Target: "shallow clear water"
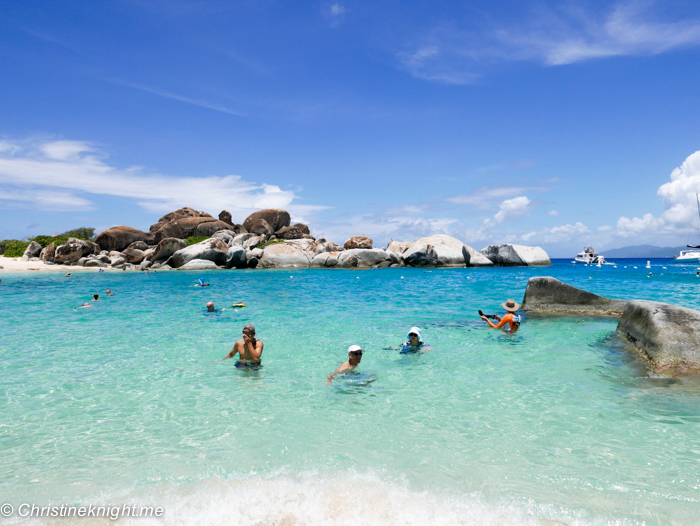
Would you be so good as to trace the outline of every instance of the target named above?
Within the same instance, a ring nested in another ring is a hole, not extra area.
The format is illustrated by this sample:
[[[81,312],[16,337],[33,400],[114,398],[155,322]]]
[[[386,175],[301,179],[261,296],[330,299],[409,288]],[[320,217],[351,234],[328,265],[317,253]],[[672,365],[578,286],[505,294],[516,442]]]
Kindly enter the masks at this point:
[[[700,283],[694,265],[652,259],[652,278],[641,260],[620,260],[617,268],[573,266],[568,259],[548,268],[336,270],[126,273],[54,274],[2,274],[0,297],[0,504],[150,504],[165,507],[165,524],[235,524],[695,524],[700,510],[700,380],[651,374],[638,354],[616,336],[614,318],[527,318],[517,335],[487,328],[476,311],[500,312],[499,304],[510,296],[521,302],[528,278],[548,274],[572,285],[610,297],[652,299],[700,309]],[[265,345],[261,370],[240,370],[230,361],[211,363],[227,353],[248,322],[254,322]],[[367,351],[358,370],[377,378],[370,385],[341,380],[328,387],[324,380],[345,358],[350,344],[359,344]],[[400,344],[415,324],[435,350],[416,356],[385,349]],[[72,310],[109,286],[116,293],[90,309]],[[220,308],[244,300],[246,308],[205,315],[203,307],[210,299]],[[199,276],[213,284],[204,290],[193,286]],[[16,513],[3,522],[20,521]]]

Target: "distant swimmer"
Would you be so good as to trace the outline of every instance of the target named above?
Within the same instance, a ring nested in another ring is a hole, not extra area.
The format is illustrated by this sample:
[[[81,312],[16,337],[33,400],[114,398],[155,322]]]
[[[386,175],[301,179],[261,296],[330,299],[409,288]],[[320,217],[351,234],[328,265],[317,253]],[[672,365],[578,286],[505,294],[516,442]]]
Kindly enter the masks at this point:
[[[99,294],[95,294],[94,293],[93,298],[91,301],[100,301]]]
[[[255,337],[256,331],[254,325],[249,323],[244,326],[242,331],[243,339],[236,341],[232,350],[221,360],[214,361],[220,361],[232,358],[237,354],[240,356],[236,363],[236,367],[251,367],[260,366],[264,343]]]
[[[516,315],[515,313],[521,306],[512,299],[508,299],[505,303],[502,304],[503,308],[507,311],[507,314],[501,318],[499,315],[485,315],[479,310],[479,314],[482,320],[486,321],[490,327],[497,328],[502,328],[507,322],[509,325],[509,332],[516,332],[518,329],[522,320],[520,315]],[[490,318],[494,319],[499,322],[497,325],[493,324],[489,319]]]
[[[205,281],[204,279],[200,278],[198,279],[199,283],[194,286],[203,287],[210,286],[210,283],[206,282]]]
[[[111,289],[107,288],[109,289],[107,289],[105,294],[108,296],[116,296],[112,293]]]
[[[75,307],[74,310],[86,308],[91,308],[95,306],[89,303],[86,303],[79,307]]]
[[[214,312],[216,311],[214,303],[210,301],[210,302],[207,303],[206,306],[208,312]]]
[[[422,336],[420,328],[416,327],[412,327],[409,332],[408,335],[409,340],[403,343],[401,347],[401,353],[413,353],[418,352],[422,354],[433,349],[429,345],[422,341]]]
[[[64,276],[67,277],[72,277],[71,273],[68,273]]]
[[[345,374],[351,372],[360,364],[364,350],[358,345],[351,345],[348,349],[348,361],[343,363],[339,368],[328,376],[327,385],[331,384],[334,377],[340,374]]]

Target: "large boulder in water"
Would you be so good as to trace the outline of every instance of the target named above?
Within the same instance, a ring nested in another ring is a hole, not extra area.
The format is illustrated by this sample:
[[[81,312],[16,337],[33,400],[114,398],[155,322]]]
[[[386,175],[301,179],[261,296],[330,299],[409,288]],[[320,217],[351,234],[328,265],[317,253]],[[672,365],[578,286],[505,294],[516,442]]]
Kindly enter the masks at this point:
[[[226,268],[236,268],[241,269],[247,267],[247,254],[245,249],[241,246],[232,246],[227,250],[226,257],[226,262],[225,264]]]
[[[617,329],[647,356],[651,364],[657,372],[682,372],[689,369],[696,371],[700,370],[700,315],[700,311],[658,302],[642,300],[635,300],[628,302],[619,321]]]
[[[470,246],[465,244],[462,250],[465,263],[468,267],[487,267],[494,266],[494,263],[481,253],[477,251]]]
[[[154,243],[154,238],[150,233],[144,232],[134,228],[126,226],[116,226],[108,229],[99,234],[95,241],[103,250],[112,251],[122,251],[136,241],[142,241],[150,245]]]
[[[169,265],[174,268],[180,268],[191,260],[198,259],[211,261],[218,266],[224,266],[226,262],[226,253],[228,249],[227,245],[220,239],[216,238],[210,238],[201,242],[182,249],[175,252],[168,261]]]
[[[213,219],[210,214],[187,207],[182,208],[172,212],[161,217],[157,223],[150,226],[150,233],[154,235],[157,231],[170,222],[185,218],[209,217]]]
[[[497,266],[547,266],[551,265],[551,260],[545,251],[539,247],[533,247],[509,244],[501,245],[490,245],[481,250],[482,254]]]
[[[149,256],[149,260],[153,261],[164,260],[172,256],[174,253],[187,247],[186,241],[176,238],[165,238],[158,243],[158,245],[154,248],[153,253]]]
[[[416,241],[416,244],[431,245],[436,253],[439,266],[454,267],[464,267],[466,263],[463,251],[465,244],[453,237],[441,234],[421,238]]]
[[[188,217],[169,222],[161,227],[154,235],[155,242],[157,243],[164,239],[169,237],[181,239],[197,236],[212,236],[216,231],[230,229],[230,225],[209,216],[210,217]]]
[[[343,252],[338,261],[338,265],[343,266],[344,260],[351,255],[357,259],[357,263],[356,266],[365,268],[378,266],[389,260],[389,255],[383,249],[351,249]]]
[[[214,270],[219,268],[215,262],[207,260],[198,259],[194,259],[189,261],[185,264],[177,269],[180,270]]]
[[[346,250],[355,249],[369,249],[373,248],[373,240],[365,235],[357,235],[353,236],[344,243],[344,247]]]
[[[529,279],[522,305],[522,309],[527,312],[550,313],[568,313],[592,315],[620,316],[627,306],[628,301],[607,298],[585,291],[564,283],[554,277],[534,277]]]
[[[290,244],[284,243],[277,243],[265,247],[262,258],[260,260],[259,265],[263,268],[309,268],[311,256],[306,252]]]
[[[100,246],[89,241],[81,240],[74,238],[69,238],[65,243],[57,247],[55,251],[53,262],[57,264],[64,264],[77,262],[80,259],[89,255],[100,253]]]
[[[243,227],[249,232],[253,231],[251,230],[256,221],[260,219],[264,219],[275,233],[282,228],[290,225],[291,220],[290,215],[287,211],[280,209],[265,209],[253,213],[247,217],[243,223]]]
[[[403,254],[403,261],[405,265],[416,267],[433,267],[438,266],[438,256],[433,246],[429,244],[415,244]]]

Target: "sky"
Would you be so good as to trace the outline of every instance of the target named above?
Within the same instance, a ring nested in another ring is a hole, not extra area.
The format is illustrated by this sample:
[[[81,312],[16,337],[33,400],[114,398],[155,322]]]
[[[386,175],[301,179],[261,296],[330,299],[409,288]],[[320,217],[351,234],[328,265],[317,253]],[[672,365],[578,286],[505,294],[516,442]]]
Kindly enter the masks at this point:
[[[571,257],[588,244],[599,250],[642,244],[665,246],[700,244],[700,225],[695,193],[700,191],[700,3],[695,0],[571,1],[390,1],[156,0],[3,2],[0,12],[0,239],[57,234],[73,228],[127,225],[146,230],[163,215],[185,205],[217,216],[225,208],[237,224],[260,208],[284,208],[294,221],[308,224],[313,235],[342,243],[356,233],[370,236],[377,245],[446,233],[479,250],[490,244],[510,243],[541,246],[553,257]]]

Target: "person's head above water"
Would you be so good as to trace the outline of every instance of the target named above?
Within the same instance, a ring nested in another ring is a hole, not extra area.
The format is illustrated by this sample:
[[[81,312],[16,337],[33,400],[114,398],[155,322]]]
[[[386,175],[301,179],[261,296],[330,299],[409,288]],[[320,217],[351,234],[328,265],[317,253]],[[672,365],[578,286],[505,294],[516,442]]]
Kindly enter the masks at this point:
[[[516,312],[520,307],[520,305],[514,301],[515,300],[509,298],[505,303],[502,303],[502,307],[507,311],[513,313],[511,312]]]
[[[215,310],[215,306],[213,302],[211,301],[209,301],[206,305],[208,311],[210,312],[214,312]]]
[[[95,301],[99,300],[99,293],[98,295],[97,293],[93,295],[93,301]]]
[[[360,363],[364,351],[362,349],[359,345],[351,345],[348,349],[349,362],[353,365]]]
[[[255,326],[251,323],[247,323],[243,328],[242,332],[251,336],[255,336],[256,331]]]
[[[409,340],[412,345],[416,345],[422,341],[422,336],[420,328],[416,327],[412,327],[409,331],[408,336]]]

